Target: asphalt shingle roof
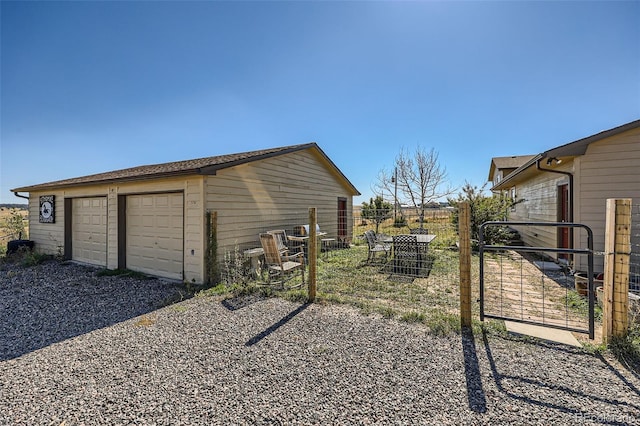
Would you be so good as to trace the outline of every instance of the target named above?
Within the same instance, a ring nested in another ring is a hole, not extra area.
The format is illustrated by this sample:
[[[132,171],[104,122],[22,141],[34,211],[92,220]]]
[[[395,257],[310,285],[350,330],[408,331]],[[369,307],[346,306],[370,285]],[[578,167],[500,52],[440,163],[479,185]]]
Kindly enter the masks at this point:
[[[39,190],[88,184],[94,184],[118,181],[126,181],[194,174],[215,174],[215,171],[229,167],[254,161],[310,148],[316,148],[335,168],[335,166],[314,142],[305,144],[287,146],[239,153],[157,164],[140,166],[78,177],[12,189],[11,192],[29,192]],[[351,183],[344,177],[348,184],[357,192]]]

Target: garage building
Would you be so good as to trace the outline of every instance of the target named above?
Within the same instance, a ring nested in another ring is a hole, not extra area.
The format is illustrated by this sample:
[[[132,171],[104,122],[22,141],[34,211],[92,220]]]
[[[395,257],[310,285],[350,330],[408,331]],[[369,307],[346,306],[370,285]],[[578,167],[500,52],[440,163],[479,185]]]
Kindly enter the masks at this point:
[[[266,229],[290,225],[288,215],[315,207],[324,232],[339,241],[349,241],[352,236],[352,198],[360,193],[315,142],[263,150],[137,167],[12,189],[17,195],[29,194],[30,237],[39,253],[62,254],[66,259],[110,269],[125,268],[167,278],[200,283],[206,281],[207,212],[216,212],[218,220],[217,247],[247,246],[253,244]]]

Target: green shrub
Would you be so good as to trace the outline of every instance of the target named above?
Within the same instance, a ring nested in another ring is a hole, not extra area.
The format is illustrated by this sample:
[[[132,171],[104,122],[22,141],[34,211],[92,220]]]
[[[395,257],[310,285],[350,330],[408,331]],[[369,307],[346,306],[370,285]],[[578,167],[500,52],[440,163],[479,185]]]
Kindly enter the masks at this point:
[[[27,247],[21,247],[18,251],[17,256],[21,258],[21,262],[25,267],[35,266],[53,258],[51,255],[49,255],[37,252]]]
[[[482,224],[488,221],[502,221],[507,220],[509,210],[513,205],[512,200],[505,195],[499,194],[494,194],[490,196],[484,195],[486,184],[479,188],[468,183],[463,188],[457,199],[448,199],[449,203],[454,207],[458,207],[460,203],[465,202],[469,203],[471,211],[471,236],[472,240],[479,241],[479,231]],[[506,226],[493,226],[485,228],[484,237],[485,244],[504,244],[511,240],[514,236],[514,232]],[[456,210],[451,219],[454,224],[458,225],[458,212]]]

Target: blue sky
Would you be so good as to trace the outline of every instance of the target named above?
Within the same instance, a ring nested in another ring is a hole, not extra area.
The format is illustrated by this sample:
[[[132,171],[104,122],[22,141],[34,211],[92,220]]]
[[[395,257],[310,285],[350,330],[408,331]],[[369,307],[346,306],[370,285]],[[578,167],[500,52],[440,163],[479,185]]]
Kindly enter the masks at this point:
[[[0,202],[25,202],[10,193],[11,188],[146,164],[166,162],[315,141],[364,195],[354,202],[367,201],[379,169],[390,169],[400,148],[435,148],[453,186],[461,186],[466,180],[479,186],[486,182],[491,156],[533,154],[640,118],[640,2],[152,2],[13,2],[1,1]]]

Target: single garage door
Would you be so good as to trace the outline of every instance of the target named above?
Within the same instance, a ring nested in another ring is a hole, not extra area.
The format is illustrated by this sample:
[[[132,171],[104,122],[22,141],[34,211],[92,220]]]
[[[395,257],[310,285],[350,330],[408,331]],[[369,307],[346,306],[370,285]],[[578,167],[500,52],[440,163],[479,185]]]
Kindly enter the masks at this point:
[[[149,194],[128,196],[126,202],[126,267],[130,269],[158,276],[181,280],[183,276],[183,193],[167,193],[165,194]]]
[[[107,262],[107,197],[95,197],[93,198],[76,198],[72,200],[72,221],[71,225],[72,235],[72,259],[78,261],[100,266],[106,266]]]

